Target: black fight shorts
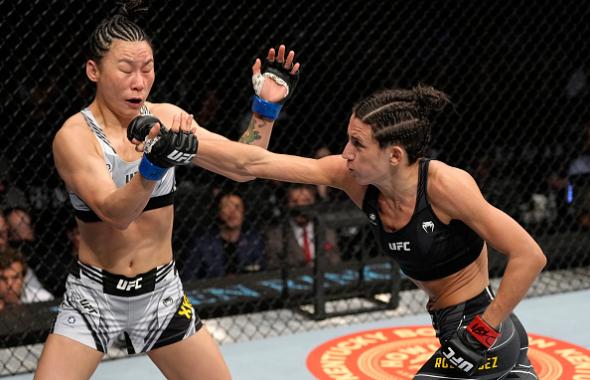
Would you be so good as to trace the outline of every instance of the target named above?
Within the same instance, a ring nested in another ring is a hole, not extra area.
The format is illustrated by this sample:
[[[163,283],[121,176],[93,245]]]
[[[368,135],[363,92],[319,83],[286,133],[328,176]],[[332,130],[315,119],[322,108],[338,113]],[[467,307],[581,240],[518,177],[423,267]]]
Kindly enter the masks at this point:
[[[486,362],[478,368],[472,376],[468,376],[453,367],[441,353],[441,349],[437,350],[434,354],[417,373],[414,379],[424,380],[445,379],[473,379],[490,380],[519,379],[536,380],[537,376],[528,358],[528,339],[525,329],[515,315],[511,314],[500,326],[501,337],[488,353]],[[431,312],[432,322],[438,338],[441,342],[453,335],[459,327],[469,324],[476,315],[482,314],[493,298],[493,293],[487,287],[481,294],[461,304]]]

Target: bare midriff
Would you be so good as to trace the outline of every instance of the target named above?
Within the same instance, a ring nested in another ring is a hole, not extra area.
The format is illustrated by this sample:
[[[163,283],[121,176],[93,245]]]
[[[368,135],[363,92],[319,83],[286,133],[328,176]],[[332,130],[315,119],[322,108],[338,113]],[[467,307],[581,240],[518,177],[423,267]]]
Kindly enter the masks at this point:
[[[417,286],[425,291],[429,297],[428,310],[433,311],[462,303],[478,295],[488,286],[489,278],[487,270],[488,267],[487,248],[485,244],[481,253],[476,260],[461,270],[446,277],[439,279],[427,281],[413,281]]]
[[[168,263],[172,260],[172,248],[171,243],[173,210],[173,206],[167,206],[161,208],[145,211],[124,230],[117,229],[103,222],[89,223],[78,221],[80,233],[80,240],[79,261],[100,268],[112,273],[132,277],[150,270],[158,266]]]

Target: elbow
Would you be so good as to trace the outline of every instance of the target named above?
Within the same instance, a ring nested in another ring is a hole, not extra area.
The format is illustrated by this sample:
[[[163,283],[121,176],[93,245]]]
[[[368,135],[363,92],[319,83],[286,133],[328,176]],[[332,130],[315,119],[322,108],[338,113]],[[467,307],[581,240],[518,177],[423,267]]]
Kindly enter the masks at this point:
[[[233,172],[232,179],[238,182],[242,183],[251,181],[257,178],[250,171],[251,164],[245,159],[240,159],[236,164],[235,169]]]
[[[536,263],[539,269],[539,273],[540,272],[544,269],[547,264],[547,258],[543,251],[542,250],[538,250],[540,251],[535,255],[536,257]]]
[[[133,221],[133,218],[125,218],[117,217],[113,215],[109,215],[108,213],[97,213],[101,221],[107,224],[111,227],[118,230],[126,230]]]
[[[257,178],[253,176],[240,175],[238,174],[226,174],[226,178],[227,177],[232,180],[237,182],[242,183],[248,182],[253,180]]]
[[[241,176],[235,179],[238,182],[242,183],[249,182],[257,178],[253,176]]]
[[[120,230],[126,230],[129,226],[131,224],[132,220],[123,220],[117,219],[103,218],[102,220],[110,226],[115,229]]]
[[[526,266],[532,270],[535,270],[538,274],[544,269],[547,263],[547,259],[546,256],[540,247],[537,247],[532,254],[526,256]]]

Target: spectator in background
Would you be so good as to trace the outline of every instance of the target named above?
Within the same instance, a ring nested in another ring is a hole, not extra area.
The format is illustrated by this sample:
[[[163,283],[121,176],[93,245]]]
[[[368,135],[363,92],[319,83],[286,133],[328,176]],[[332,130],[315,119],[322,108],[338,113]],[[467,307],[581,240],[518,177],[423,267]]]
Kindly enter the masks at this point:
[[[24,286],[24,279],[26,268],[26,263],[20,252],[10,247],[9,247],[0,254],[0,310],[4,310],[6,306],[20,304]]]
[[[9,239],[10,245],[21,253],[25,259],[28,267],[27,274],[27,278],[37,287],[45,289],[56,296],[61,296],[65,289],[64,285],[68,267],[70,260],[64,265],[60,258],[61,250],[54,245],[43,244],[39,242],[31,214],[25,209],[18,207],[6,209],[5,214],[6,220],[9,227]]]
[[[0,254],[0,311],[6,307],[12,305],[52,300],[53,296],[48,291],[44,289],[36,278],[31,276],[31,272],[27,270],[26,262],[22,254],[17,250],[11,247],[6,247]]]
[[[24,209],[20,207],[16,207],[5,210],[6,217],[10,230],[10,239],[14,241],[23,242],[33,242],[35,239],[35,235],[32,223],[31,215]]]
[[[24,255],[31,273],[37,268],[42,266],[42,258],[43,254],[38,251],[35,243],[36,241],[36,236],[32,222],[32,218],[28,211],[20,207],[15,207],[13,208],[7,208],[4,213],[9,230],[9,242],[11,246],[19,251]]]
[[[9,244],[9,227],[5,219],[4,215],[0,212],[0,255],[5,251]]]
[[[217,90],[213,88],[209,88],[206,92],[205,96],[201,103],[200,109],[196,116],[197,121],[202,125],[208,126],[216,121],[217,117],[216,116],[220,108],[221,104]]]
[[[24,209],[18,208],[14,208],[6,210],[6,216],[0,214],[0,260],[5,256],[12,260],[21,262],[23,271],[24,280],[24,288],[21,296],[21,300],[26,303],[28,302],[45,301],[53,299],[52,294],[47,291],[30,266],[28,258],[19,248],[27,249],[30,254],[34,253],[32,243],[35,239],[30,215]],[[3,269],[13,271],[10,268],[12,261],[9,261]],[[21,264],[14,264],[17,267]],[[11,271],[10,276],[14,277]],[[14,259],[16,256],[18,260]]]
[[[36,236],[31,216],[28,211],[20,207],[4,209],[4,215],[9,231],[9,242],[10,246],[21,252],[25,257],[29,270],[31,273],[38,268],[42,267],[43,263],[43,253],[38,252],[36,245]]]
[[[187,256],[184,260],[180,276],[186,281],[201,278],[221,277],[225,275],[260,271],[266,267],[266,258],[264,252],[264,241],[262,236],[259,232],[244,225],[245,206],[242,198],[235,192],[223,193],[217,195],[217,224],[203,235],[194,239],[189,248]]]
[[[10,180],[10,171],[3,157],[0,157],[0,209],[6,209],[12,207],[27,207],[28,203],[27,198],[23,190],[13,185]]]
[[[4,215],[0,214],[0,311],[7,304],[11,304],[26,303],[40,301],[48,301],[54,298],[47,290],[45,290],[33,272],[27,269],[26,261],[22,253],[8,244],[8,240],[10,227],[5,218]]]
[[[286,195],[286,187],[284,183],[272,180],[257,180],[248,184],[248,199],[251,200],[249,209],[253,211],[248,214],[248,219],[257,225],[264,226],[275,224],[279,224],[285,217],[284,212],[283,201]]]
[[[590,121],[583,126],[583,139],[579,153],[570,160],[555,172],[546,177],[546,182],[550,193],[556,194],[558,201],[556,206],[560,209],[559,214],[565,216],[568,222],[573,219],[573,228],[576,229],[580,227],[586,228],[590,228]]]
[[[268,229],[266,238],[269,267],[273,269],[284,267],[290,268],[297,267],[312,267],[316,255],[323,250],[329,263],[334,264],[340,262],[340,254],[337,242],[336,232],[328,228],[319,228],[318,220],[301,208],[316,204],[316,189],[312,185],[294,184],[287,191],[287,201],[288,217],[282,225],[272,227]],[[321,237],[317,235],[322,229],[326,235]],[[319,247],[317,242],[324,241],[323,247]]]

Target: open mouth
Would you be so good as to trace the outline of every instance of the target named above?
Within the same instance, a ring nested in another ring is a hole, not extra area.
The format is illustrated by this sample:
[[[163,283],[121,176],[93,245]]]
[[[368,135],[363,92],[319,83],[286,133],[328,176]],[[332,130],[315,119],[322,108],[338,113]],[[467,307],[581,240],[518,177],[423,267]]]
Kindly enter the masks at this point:
[[[126,101],[135,105],[138,105],[142,103],[142,99],[140,98],[130,98],[126,100]]]

